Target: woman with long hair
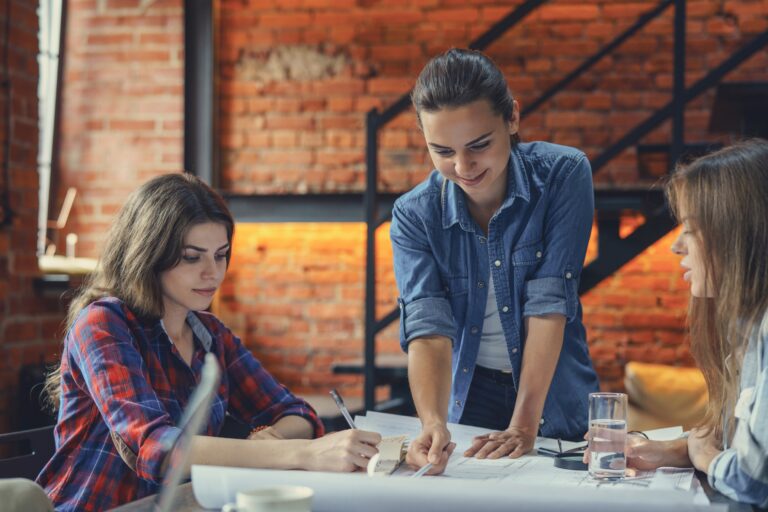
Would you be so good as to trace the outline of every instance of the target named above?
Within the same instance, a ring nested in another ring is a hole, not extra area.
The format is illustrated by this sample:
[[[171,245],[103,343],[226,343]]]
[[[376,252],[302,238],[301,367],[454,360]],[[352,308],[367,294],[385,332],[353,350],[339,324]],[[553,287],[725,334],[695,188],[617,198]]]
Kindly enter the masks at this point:
[[[684,438],[666,442],[650,441],[631,435],[627,446],[628,464],[640,469],[651,469],[663,466],[692,466],[706,473],[712,487],[733,499],[768,507],[768,141],[755,139],[728,147],[679,167],[672,176],[666,188],[670,206],[683,229],[671,249],[681,257],[685,280],[690,283],[691,294],[689,316],[691,351],[707,382],[709,401],[704,420]]]
[[[519,108],[500,69],[487,56],[473,50],[452,49],[431,59],[421,71],[411,97],[434,169],[425,181],[395,201],[391,230],[395,274],[399,292],[401,345],[408,354],[408,371],[412,394],[422,425],[422,433],[409,445],[408,462],[419,467],[432,462],[432,474],[443,471],[453,447],[446,422],[458,422],[492,429],[497,432],[476,438],[464,455],[482,458],[518,457],[531,450],[537,435],[569,439],[581,437],[587,425],[587,395],[599,387],[589,356],[578,293],[578,285],[593,220],[592,172],[584,154],[576,149],[545,142],[521,143],[519,133]]]
[[[381,437],[377,434],[352,429],[322,437],[323,427],[313,409],[274,379],[230,330],[206,311],[224,278],[231,256],[234,221],[222,198],[202,181],[189,174],[168,174],[150,180],[131,195],[118,214],[105,243],[98,268],[71,303],[60,367],[49,375],[45,389],[59,411],[55,434],[57,451],[37,478],[59,511],[103,510],[157,492],[169,448],[180,431],[176,426],[199,378],[206,353],[214,354],[223,372],[213,403],[205,434],[192,439],[190,463],[262,468],[349,471],[366,466]],[[254,429],[249,440],[217,438],[227,413]]]

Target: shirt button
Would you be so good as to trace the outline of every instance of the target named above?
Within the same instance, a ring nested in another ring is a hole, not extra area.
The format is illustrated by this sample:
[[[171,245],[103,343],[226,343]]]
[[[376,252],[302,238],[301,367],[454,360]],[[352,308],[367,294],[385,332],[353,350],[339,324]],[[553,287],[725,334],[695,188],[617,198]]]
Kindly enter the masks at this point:
[[[477,334],[479,332],[479,328],[476,326],[472,326],[470,330],[471,334]]]
[[[494,260],[494,264],[496,267],[500,267],[501,266],[501,262],[500,260],[496,260],[495,262]]]
[[[460,400],[456,400],[455,402],[456,406],[461,407],[462,403]]]
[[[512,350],[512,353],[516,353],[518,352],[518,348],[516,347],[515,346]]]
[[[479,288],[483,288],[485,285],[483,281],[478,281],[477,286]]]
[[[567,272],[565,275],[566,279],[570,279],[572,278],[572,274],[571,272]]]
[[[503,312],[505,313],[509,311],[509,307],[507,306],[503,306],[502,311]]]
[[[537,251],[536,253],[536,257],[539,258],[543,257],[542,256],[542,252],[541,251]]]
[[[468,368],[464,367],[462,371],[464,372],[462,373],[468,373]]]
[[[545,422],[544,418],[541,418],[540,423],[541,424],[543,425]]]

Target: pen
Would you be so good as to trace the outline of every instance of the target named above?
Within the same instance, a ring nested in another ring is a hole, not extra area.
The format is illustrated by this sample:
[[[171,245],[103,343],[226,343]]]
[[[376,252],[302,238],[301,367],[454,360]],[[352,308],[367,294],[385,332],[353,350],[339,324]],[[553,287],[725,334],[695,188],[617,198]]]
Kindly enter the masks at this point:
[[[427,463],[418,470],[412,475],[412,478],[418,478],[422,476],[433,467],[433,463]]]
[[[330,393],[335,402],[343,416],[349,425],[353,429],[357,429],[351,416],[340,395],[335,389],[331,389]]]

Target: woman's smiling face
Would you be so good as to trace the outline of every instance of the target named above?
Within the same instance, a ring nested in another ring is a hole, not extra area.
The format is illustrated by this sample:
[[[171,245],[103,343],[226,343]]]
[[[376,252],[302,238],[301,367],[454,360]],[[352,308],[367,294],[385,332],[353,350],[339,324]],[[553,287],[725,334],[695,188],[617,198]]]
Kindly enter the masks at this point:
[[[515,101],[512,121],[506,122],[502,116],[493,111],[489,102],[481,99],[460,107],[443,109],[431,112],[424,111],[419,114],[426,143],[435,168],[447,179],[456,183],[473,202],[481,205],[500,201],[506,191],[506,175],[511,146],[510,135],[516,133],[518,128],[518,107]]]

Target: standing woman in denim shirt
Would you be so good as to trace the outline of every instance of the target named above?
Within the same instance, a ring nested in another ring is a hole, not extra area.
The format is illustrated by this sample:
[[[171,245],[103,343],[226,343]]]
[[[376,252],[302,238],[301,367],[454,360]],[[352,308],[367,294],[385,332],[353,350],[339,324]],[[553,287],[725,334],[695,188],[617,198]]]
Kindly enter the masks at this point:
[[[517,457],[531,450],[537,434],[567,439],[580,438],[587,427],[587,398],[599,385],[589,357],[577,289],[593,220],[593,192],[590,166],[584,154],[576,149],[543,142],[519,143],[519,106],[510,93],[504,76],[490,59],[477,51],[453,49],[429,61],[418,77],[412,99],[435,169],[426,180],[395,202],[391,231],[395,272],[399,293],[401,345],[408,354],[410,387],[422,425],[422,433],[409,447],[408,462],[417,466],[433,463],[432,473],[442,472],[453,448],[446,422],[458,422],[499,431],[476,439],[464,455],[482,458]]]

